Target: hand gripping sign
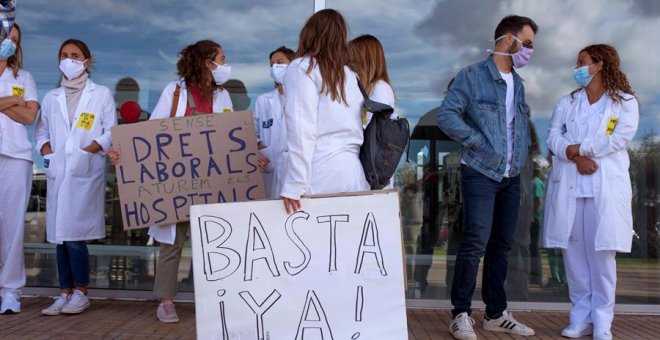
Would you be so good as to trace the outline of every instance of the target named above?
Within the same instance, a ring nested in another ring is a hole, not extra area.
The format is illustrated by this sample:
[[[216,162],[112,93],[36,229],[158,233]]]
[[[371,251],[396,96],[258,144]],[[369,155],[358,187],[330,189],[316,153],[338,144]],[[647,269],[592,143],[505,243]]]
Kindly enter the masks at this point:
[[[302,211],[287,215],[280,200],[271,200],[191,206],[191,237],[195,283],[195,302],[197,335],[198,339],[298,339],[386,339],[408,339],[405,305],[401,229],[397,191],[391,190],[341,196],[302,198]]]

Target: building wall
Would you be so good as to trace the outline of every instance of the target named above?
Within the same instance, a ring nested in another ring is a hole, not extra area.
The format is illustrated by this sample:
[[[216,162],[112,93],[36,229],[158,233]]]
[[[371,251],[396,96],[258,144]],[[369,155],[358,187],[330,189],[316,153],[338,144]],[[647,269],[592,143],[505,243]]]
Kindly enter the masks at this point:
[[[390,74],[397,97],[398,112],[412,122],[413,134],[410,149],[395,178],[395,187],[400,188],[407,261],[409,299],[447,300],[452,275],[453,255],[460,240],[461,218],[461,195],[458,186],[458,146],[437,132],[434,116],[448,83],[460,68],[485,58],[493,43],[493,29],[502,16],[513,13],[532,17],[540,26],[532,62],[518,72],[525,80],[526,91],[541,152],[535,159],[543,174],[547,173],[545,138],[556,99],[577,87],[571,76],[578,50],[591,43],[611,43],[621,53],[622,65],[642,102],[640,129],[630,150],[635,235],[632,253],[618,256],[619,279],[617,297],[619,303],[660,305],[660,285],[658,205],[660,101],[659,82],[660,48],[654,35],[660,28],[660,6],[657,2],[604,0],[598,7],[593,2],[500,0],[494,1],[431,0],[351,1],[327,0],[324,5],[344,13],[351,28],[351,37],[369,33],[379,38],[385,49]],[[62,41],[74,37],[87,41],[95,57],[92,79],[113,89],[118,106],[129,100],[138,102],[146,119],[166,83],[175,79],[177,54],[186,45],[201,39],[214,39],[223,46],[236,83],[233,99],[235,109],[252,109],[257,96],[272,89],[268,65],[268,53],[281,45],[296,49],[299,30],[321,1],[196,1],[183,4],[173,1],[86,1],[69,3],[40,0],[21,3],[16,21],[23,27],[24,68],[32,73],[38,84],[40,98],[59,83],[57,50]],[[158,251],[144,231],[123,232],[114,177],[109,173],[106,200],[107,238],[91,244],[92,288],[114,288],[150,291]],[[532,251],[530,186],[534,164],[530,163],[524,173],[523,207],[516,236],[523,255],[513,254],[508,285],[512,301],[568,302],[565,285],[550,282],[549,250],[541,250],[541,277],[530,276],[527,264],[533,262],[524,250]],[[34,186],[26,221],[26,261],[29,287],[57,287],[53,245],[45,244],[45,178],[42,174],[42,160],[35,152]],[[180,269],[180,291],[191,291],[190,258],[186,251]]]

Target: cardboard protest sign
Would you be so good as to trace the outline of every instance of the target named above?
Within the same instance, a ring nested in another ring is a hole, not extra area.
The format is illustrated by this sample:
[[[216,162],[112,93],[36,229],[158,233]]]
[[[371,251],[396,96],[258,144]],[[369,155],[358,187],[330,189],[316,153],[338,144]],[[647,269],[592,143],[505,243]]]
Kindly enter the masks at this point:
[[[191,206],[191,230],[195,284],[195,302],[197,335],[198,339],[387,339],[408,339],[405,305],[402,248],[398,195],[393,191],[360,195],[302,199],[302,210],[287,216],[281,200]]]
[[[251,112],[228,112],[226,113],[179,117],[116,126],[112,129],[113,147],[121,152],[121,159],[116,168],[123,222],[125,230],[147,227],[151,225],[165,225],[189,220],[189,207],[194,204],[243,201],[265,198],[262,174],[257,170],[257,145]]]

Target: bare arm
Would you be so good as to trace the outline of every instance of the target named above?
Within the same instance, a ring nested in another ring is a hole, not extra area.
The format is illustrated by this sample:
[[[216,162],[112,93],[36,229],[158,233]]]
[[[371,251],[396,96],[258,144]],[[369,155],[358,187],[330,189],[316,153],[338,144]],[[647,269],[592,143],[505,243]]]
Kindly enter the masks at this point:
[[[31,125],[36,119],[39,106],[37,102],[33,101],[25,102],[24,106],[16,105],[9,108],[2,110],[9,118],[18,123],[25,125]],[[15,98],[20,98],[19,96]]]

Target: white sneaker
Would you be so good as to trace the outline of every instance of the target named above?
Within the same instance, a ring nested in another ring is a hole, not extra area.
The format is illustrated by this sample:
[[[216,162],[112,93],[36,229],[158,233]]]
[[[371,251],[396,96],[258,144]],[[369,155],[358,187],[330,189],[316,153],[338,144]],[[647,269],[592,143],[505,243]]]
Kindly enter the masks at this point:
[[[505,310],[502,315],[502,316],[496,319],[489,319],[485,318],[483,324],[485,330],[499,332],[504,332],[524,336],[531,336],[535,334],[534,330],[527,326],[521,323],[514,318],[512,314]]]
[[[563,337],[574,338],[578,338],[589,335],[593,334],[593,324],[589,323],[571,323],[563,330],[562,330],[561,334]]]
[[[0,308],[0,314],[9,314],[20,313],[21,309],[21,304],[18,295],[10,293],[2,295],[2,300]]]
[[[611,332],[609,329],[607,330],[598,331],[594,332],[593,337],[594,340],[611,340],[613,337]]]
[[[82,292],[78,290],[75,290],[73,295],[69,299],[68,303],[65,304],[61,310],[61,313],[66,314],[78,314],[90,307],[90,302],[88,297]]]
[[[475,322],[467,313],[468,312],[464,312],[459,314],[451,321],[449,326],[449,330],[455,339],[462,340],[476,340],[477,337],[473,329]]]
[[[68,295],[63,293],[61,295],[55,298],[53,303],[48,307],[44,309],[40,312],[44,315],[54,316],[55,315],[59,315],[63,309],[70,299],[72,295]]]

